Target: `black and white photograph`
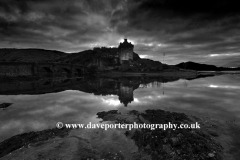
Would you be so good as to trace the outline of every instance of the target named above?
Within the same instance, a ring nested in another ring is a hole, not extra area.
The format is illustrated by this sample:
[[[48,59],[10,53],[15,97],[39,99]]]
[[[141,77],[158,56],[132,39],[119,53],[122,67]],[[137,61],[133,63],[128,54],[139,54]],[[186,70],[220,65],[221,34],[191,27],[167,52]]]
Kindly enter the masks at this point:
[[[0,160],[240,160],[240,8],[237,0],[0,0]]]

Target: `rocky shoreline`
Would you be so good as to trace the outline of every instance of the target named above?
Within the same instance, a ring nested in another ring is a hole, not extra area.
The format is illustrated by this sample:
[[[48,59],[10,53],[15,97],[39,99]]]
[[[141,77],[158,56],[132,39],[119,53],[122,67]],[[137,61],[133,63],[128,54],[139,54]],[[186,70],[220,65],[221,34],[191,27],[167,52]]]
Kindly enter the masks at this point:
[[[0,105],[0,109],[5,109],[11,106],[13,104],[11,103],[3,103],[1,104]]]
[[[132,131],[126,131],[126,135],[132,138],[135,142],[139,149],[140,153],[136,153],[136,159],[143,155],[152,157],[150,159],[157,159],[180,160],[184,159],[199,160],[205,160],[209,159],[214,160],[219,160],[223,159],[222,150],[223,152],[223,147],[212,138],[218,136],[217,132],[211,129],[207,129],[203,123],[201,123],[203,127],[200,129],[175,129],[177,130],[168,129],[164,131],[163,129],[157,129],[153,130],[149,129],[140,129]],[[161,110],[146,110],[146,113],[140,113],[137,111],[132,111],[128,114],[136,116],[135,120],[137,119],[138,123],[161,124],[165,124],[169,123],[176,124],[190,124],[200,119],[196,117],[189,117],[183,113],[169,112]],[[110,111],[98,113],[99,118],[101,118],[105,121],[112,121],[114,120],[118,123],[133,123],[132,121],[128,119],[124,116],[120,114],[116,111]]]
[[[54,128],[55,129],[51,129],[42,131],[25,133],[18,135],[12,137],[0,143],[0,158],[5,156],[18,149],[25,148],[29,147],[29,146],[34,144],[37,145],[41,145],[40,143],[56,137],[60,137],[62,138],[66,136],[70,130],[65,128],[64,129],[60,129]]]
[[[181,160],[185,159],[198,160],[220,160],[224,159],[223,148],[214,138],[219,136],[214,127],[207,125],[197,117],[192,116],[188,116],[182,113],[170,112],[158,109],[159,110],[147,110],[143,113],[133,110],[125,114],[120,113],[116,110],[106,111],[97,113],[98,117],[102,119],[103,123],[110,122],[125,124],[130,124],[134,123],[143,124],[157,124],[174,123],[179,125],[183,123],[186,124],[191,124],[197,121],[201,124],[201,129],[165,129],[167,130],[159,129],[152,130],[150,129],[134,129],[130,130],[126,129],[122,132],[121,136],[127,140],[127,142],[133,141],[135,147],[135,151],[131,151],[127,148],[124,154],[123,151],[117,149],[113,150],[114,147],[109,145],[108,142],[113,143],[110,137],[105,136],[108,141],[101,142],[101,138],[100,133],[105,134],[112,131],[111,130],[105,131],[102,129],[91,130],[57,129],[50,129],[46,130],[21,134],[8,139],[0,143],[0,159],[13,159],[17,157],[19,158],[36,159],[92,159],[97,160],[103,159],[108,160],[112,159],[125,160],[125,159],[138,160],[164,159],[169,160]],[[128,148],[128,146],[120,145],[119,144],[122,140],[115,145],[115,148],[119,147]],[[100,145],[106,145],[105,148]]]

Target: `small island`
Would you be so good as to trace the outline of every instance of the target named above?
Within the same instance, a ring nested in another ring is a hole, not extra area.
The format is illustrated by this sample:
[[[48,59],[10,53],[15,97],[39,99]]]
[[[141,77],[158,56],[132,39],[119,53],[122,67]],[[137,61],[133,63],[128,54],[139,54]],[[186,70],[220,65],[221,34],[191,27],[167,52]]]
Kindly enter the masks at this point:
[[[141,58],[138,54],[134,52],[134,45],[126,39],[124,39],[124,42],[119,44],[118,48],[96,47],[91,50],[88,50],[76,53],[72,53],[70,54],[57,51],[46,50],[38,49],[0,49],[0,55],[2,55],[0,59],[0,77],[16,77],[20,78],[25,77],[33,77],[37,78],[45,76],[50,76],[54,77],[59,76],[65,76],[69,77],[78,76],[115,76],[164,76],[168,77],[189,78],[195,78],[198,74],[196,71],[177,67],[178,66],[164,64],[158,61],[147,59]]]

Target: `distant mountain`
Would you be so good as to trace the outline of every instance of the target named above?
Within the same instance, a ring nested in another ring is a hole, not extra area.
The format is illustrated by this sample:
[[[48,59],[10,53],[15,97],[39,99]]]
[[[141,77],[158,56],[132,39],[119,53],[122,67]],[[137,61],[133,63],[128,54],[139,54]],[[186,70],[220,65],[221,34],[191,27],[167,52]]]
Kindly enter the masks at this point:
[[[13,62],[32,62],[47,61],[56,59],[64,56],[68,54],[63,52],[50,50],[38,49],[0,49],[0,61]]]
[[[198,63],[189,61],[190,62],[183,62],[176,65],[174,66],[184,69],[186,69],[200,71],[231,71],[240,70],[240,67],[236,68],[219,67],[213,65],[203,64]]]

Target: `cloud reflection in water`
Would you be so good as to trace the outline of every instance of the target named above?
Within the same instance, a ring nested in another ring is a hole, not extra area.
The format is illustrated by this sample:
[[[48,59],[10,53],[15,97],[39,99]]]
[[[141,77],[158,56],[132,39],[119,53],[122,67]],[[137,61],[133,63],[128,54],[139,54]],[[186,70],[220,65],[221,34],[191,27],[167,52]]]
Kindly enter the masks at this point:
[[[129,110],[136,110],[143,111],[147,109],[162,109],[172,111],[182,112],[198,116],[208,116],[219,120],[219,122],[235,118],[238,124],[240,121],[240,108],[236,105],[240,103],[239,97],[240,93],[239,87],[240,87],[239,81],[240,77],[237,75],[224,75],[220,76],[199,79],[188,81],[184,80],[180,80],[163,84],[159,87],[147,88],[139,88],[133,91],[134,100],[125,107],[120,102],[117,95],[113,95],[103,96],[86,93],[80,91],[68,90],[62,92],[38,95],[27,95],[5,96],[0,96],[0,102],[6,102],[13,103],[13,105],[5,110],[0,110],[0,133],[1,131],[0,141],[17,134],[37,130],[41,130],[55,127],[55,124],[60,121],[64,123],[98,123],[100,119],[96,119],[96,112],[105,111],[118,109],[122,112]],[[208,87],[211,85],[216,86],[221,86],[216,88]],[[164,95],[163,92],[163,86],[164,88]]]

